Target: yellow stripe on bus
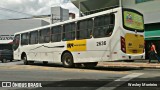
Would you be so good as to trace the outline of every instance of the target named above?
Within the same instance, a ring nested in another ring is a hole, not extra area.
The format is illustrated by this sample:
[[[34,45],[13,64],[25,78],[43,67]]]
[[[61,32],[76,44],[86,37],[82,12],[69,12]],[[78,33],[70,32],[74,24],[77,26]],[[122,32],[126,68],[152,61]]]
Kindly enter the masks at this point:
[[[86,40],[75,40],[73,41],[67,41],[67,50],[74,52],[75,51],[86,51]]]

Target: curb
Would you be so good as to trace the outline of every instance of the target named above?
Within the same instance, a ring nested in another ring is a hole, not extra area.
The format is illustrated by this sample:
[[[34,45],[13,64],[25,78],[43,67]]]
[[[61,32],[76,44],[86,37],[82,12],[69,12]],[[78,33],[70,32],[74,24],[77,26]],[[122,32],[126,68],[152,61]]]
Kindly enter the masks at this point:
[[[146,63],[139,63],[135,62],[137,63],[133,63],[129,62],[131,63],[127,62],[100,62],[99,61],[98,66],[102,67],[113,68],[142,68],[140,69],[145,68],[156,69],[160,69],[160,64],[154,63],[148,63],[150,64]]]

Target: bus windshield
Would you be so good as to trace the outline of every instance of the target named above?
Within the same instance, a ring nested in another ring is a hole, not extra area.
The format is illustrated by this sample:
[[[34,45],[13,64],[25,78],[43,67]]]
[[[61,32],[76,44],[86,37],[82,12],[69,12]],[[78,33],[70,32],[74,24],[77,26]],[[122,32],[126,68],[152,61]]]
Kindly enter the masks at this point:
[[[134,10],[128,9],[123,9],[123,24],[124,28],[128,30],[135,31],[135,30],[139,32],[144,32],[144,24],[143,15],[140,13]]]

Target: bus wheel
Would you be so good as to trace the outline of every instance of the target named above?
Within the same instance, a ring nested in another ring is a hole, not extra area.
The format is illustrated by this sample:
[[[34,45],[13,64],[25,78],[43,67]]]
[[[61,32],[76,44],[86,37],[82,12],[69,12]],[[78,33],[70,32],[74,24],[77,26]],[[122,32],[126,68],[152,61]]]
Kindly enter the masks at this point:
[[[28,64],[33,65],[34,63],[34,61],[28,61]]]
[[[69,68],[75,67],[74,66],[73,57],[70,53],[66,52],[68,53],[64,53],[62,57],[62,62],[64,67]]]
[[[49,63],[47,61],[43,61],[43,64],[46,65]]]
[[[28,65],[29,63],[27,60],[27,56],[25,55],[24,57],[23,55],[23,59],[24,65]]]
[[[12,59],[9,61],[12,62],[14,60]]]
[[[7,63],[7,61],[4,57],[4,59],[2,59],[2,63]]]
[[[95,62],[91,63],[86,63],[82,64],[84,65],[84,67],[88,68],[92,68],[96,66],[97,66],[98,62]]]

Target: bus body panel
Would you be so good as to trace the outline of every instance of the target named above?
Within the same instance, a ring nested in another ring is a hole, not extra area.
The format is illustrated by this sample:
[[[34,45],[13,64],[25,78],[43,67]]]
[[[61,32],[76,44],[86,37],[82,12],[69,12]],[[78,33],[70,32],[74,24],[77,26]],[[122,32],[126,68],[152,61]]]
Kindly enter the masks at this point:
[[[26,53],[28,61],[41,61],[56,62],[60,62],[61,58],[62,51],[66,50],[65,47],[65,42],[55,42],[57,43],[52,43],[42,44],[34,45],[22,46],[22,48],[20,48],[21,54],[24,52],[25,53]]]
[[[93,39],[84,40],[80,40],[70,41],[70,45],[72,42],[73,46],[72,49],[69,50],[73,55],[75,59],[74,62],[77,63],[91,62],[106,61],[110,60],[110,43],[109,45],[110,39],[108,38],[95,39],[91,38]],[[86,42],[82,43],[81,42],[85,41]],[[76,43],[73,42],[77,41],[76,42]],[[79,41],[80,43],[78,43]]]

